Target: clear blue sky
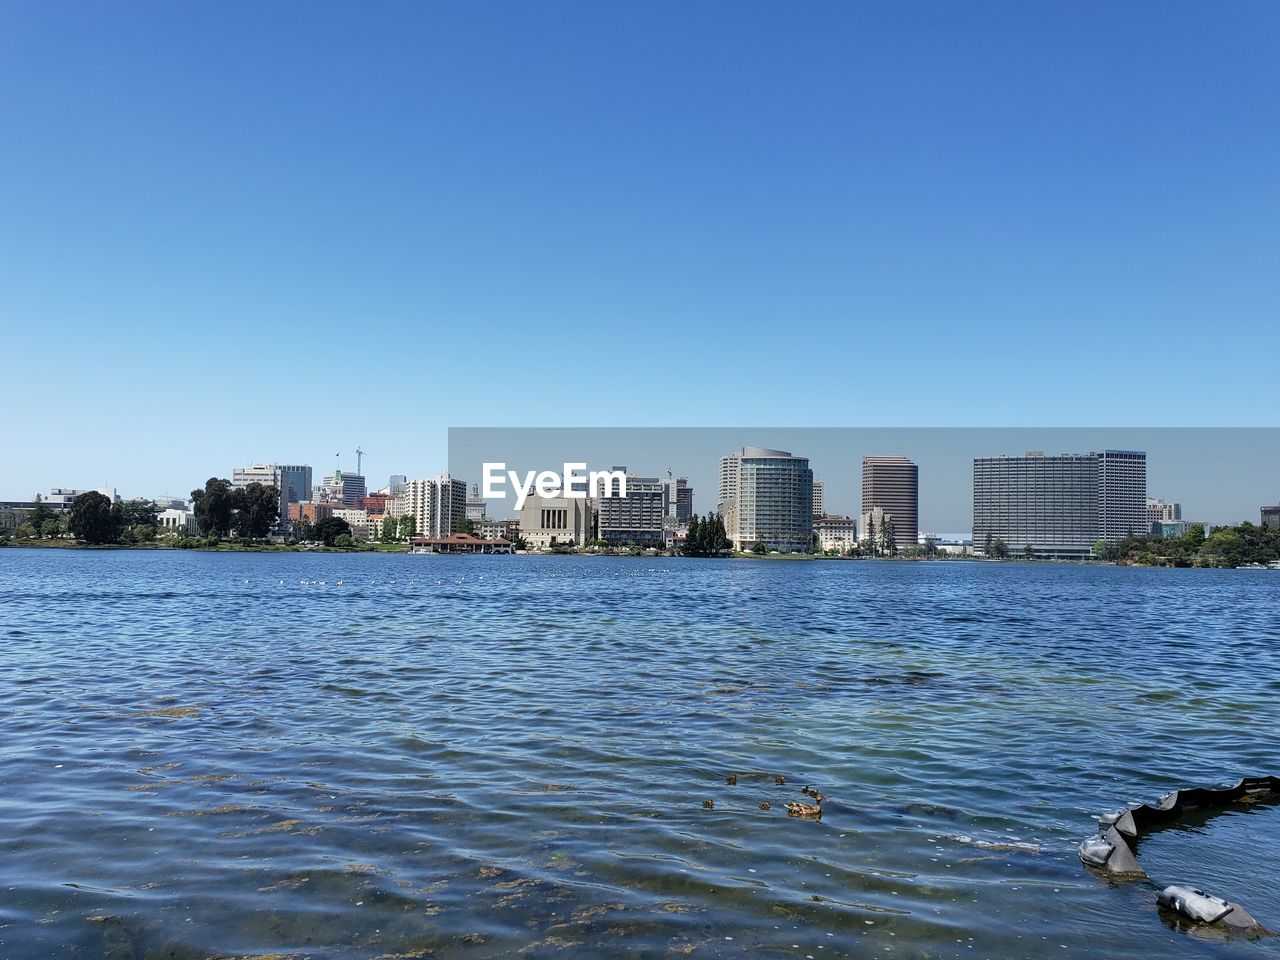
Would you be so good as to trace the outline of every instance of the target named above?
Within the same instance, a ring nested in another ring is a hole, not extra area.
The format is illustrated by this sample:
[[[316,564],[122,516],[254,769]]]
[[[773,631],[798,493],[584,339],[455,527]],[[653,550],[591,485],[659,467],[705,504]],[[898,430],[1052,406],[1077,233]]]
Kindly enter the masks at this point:
[[[362,444],[371,479],[443,470],[449,425],[1273,425],[1277,418],[1276,333],[1280,299],[1280,5],[1273,2],[788,4],[712,3],[9,3],[0,4],[0,401],[4,428],[0,499],[54,486],[117,485],[125,495],[183,492],[246,461],[308,462],[323,470]]]

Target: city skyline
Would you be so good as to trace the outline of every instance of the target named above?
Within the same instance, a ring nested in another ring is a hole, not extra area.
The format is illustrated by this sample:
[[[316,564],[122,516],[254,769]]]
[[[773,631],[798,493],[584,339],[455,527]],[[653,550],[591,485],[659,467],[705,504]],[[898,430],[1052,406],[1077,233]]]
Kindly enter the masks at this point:
[[[1148,453],[1151,472],[1148,487],[1151,498],[1178,501],[1189,519],[1218,525],[1256,520],[1259,506],[1280,502],[1280,429],[1252,428],[1234,430],[1147,428],[962,429],[798,428],[734,427],[600,430],[589,428],[464,428],[453,431],[446,472],[469,487],[480,480],[479,462],[488,459],[525,458],[525,467],[560,468],[560,457],[591,459],[593,468],[628,462],[632,475],[665,478],[668,467],[694,490],[693,510],[702,516],[715,509],[720,455],[709,452],[727,444],[758,445],[752,438],[773,438],[777,445],[811,460],[814,481],[823,483],[826,513],[858,518],[863,508],[859,494],[864,456],[883,456],[892,449],[918,464],[920,482],[918,531],[944,535],[967,534],[972,528],[973,461],[980,457],[1019,457],[1031,450],[1051,455],[1088,453],[1094,450],[1139,449]],[[250,461],[206,471],[179,492],[114,487],[123,499],[187,496],[211,475],[230,479]],[[25,501],[56,488],[95,489],[105,485],[63,482],[0,497],[0,501]],[[373,475],[366,458],[365,476],[370,493],[405,475],[404,469]],[[489,500],[490,515],[499,518],[518,515],[513,503]],[[432,469],[407,474],[412,479],[430,479],[442,474],[439,463]],[[317,484],[332,477],[313,468]]]

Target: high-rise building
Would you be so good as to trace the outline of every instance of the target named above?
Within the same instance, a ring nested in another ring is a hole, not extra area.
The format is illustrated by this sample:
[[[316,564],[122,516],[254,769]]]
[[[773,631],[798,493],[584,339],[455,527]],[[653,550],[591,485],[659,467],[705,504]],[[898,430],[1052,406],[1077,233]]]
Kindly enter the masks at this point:
[[[1150,532],[1146,511],[1147,491],[1147,474],[1146,453],[1139,451],[1109,450],[1097,454],[1099,465],[1099,528],[1101,537],[1111,543],[1117,543],[1129,536],[1147,536]]]
[[[813,483],[812,516],[816,519],[825,516],[824,495],[824,481],[814,479]]]
[[[650,547],[663,546],[665,483],[658,478],[640,477],[629,474],[624,466],[613,466],[612,471],[626,474],[626,496],[604,496],[604,481],[593,494],[596,498],[597,537],[612,545],[636,545]]]
[[[407,483],[407,479],[406,475],[390,475],[387,487],[387,491],[391,496],[404,492]]]
[[[898,549],[916,545],[919,531],[918,512],[919,490],[917,464],[904,457],[896,456],[864,456],[862,463],[862,513],[866,515],[879,507],[893,525],[893,537]]]
[[[258,464],[233,469],[232,487],[242,488],[254,483],[276,487],[279,493],[279,516],[282,521],[289,518],[289,504],[306,501],[310,498],[312,490],[312,467],[303,465]]]
[[[1280,530],[1280,505],[1266,506],[1261,507],[1261,526],[1267,529],[1276,530]]]
[[[447,472],[435,477],[406,481],[405,490],[390,502],[387,509],[397,516],[409,515],[415,517],[416,535],[439,538],[452,534],[457,524],[465,515],[467,492],[465,481],[453,478]]]
[[[1151,529],[1146,521],[1146,454],[1138,451],[1116,451],[1048,456],[1037,450],[1023,456],[974,458],[974,542],[976,553],[985,554],[988,542],[1002,541],[1012,554],[1019,554],[1028,547],[1038,556],[1061,558],[1087,558],[1099,538],[1115,544],[1130,534],[1145,534]]]
[[[677,525],[682,525],[688,522],[693,512],[693,489],[689,486],[687,478],[683,477],[673,478],[662,480],[664,496],[664,508],[667,518]]]
[[[728,537],[739,551],[759,544],[770,551],[806,553],[812,551],[812,534],[813,478],[808,459],[784,451],[748,446],[720,458],[720,491],[718,510],[724,521]]]

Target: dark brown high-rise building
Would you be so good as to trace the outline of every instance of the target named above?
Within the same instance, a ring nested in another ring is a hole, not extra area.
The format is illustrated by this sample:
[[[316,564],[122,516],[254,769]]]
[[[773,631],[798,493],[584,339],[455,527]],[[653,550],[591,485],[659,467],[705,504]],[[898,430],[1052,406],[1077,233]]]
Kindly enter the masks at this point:
[[[916,464],[902,456],[866,456],[862,462],[862,511],[864,515],[878,507],[892,519],[894,538],[898,549],[914,547],[918,539],[918,468]]]

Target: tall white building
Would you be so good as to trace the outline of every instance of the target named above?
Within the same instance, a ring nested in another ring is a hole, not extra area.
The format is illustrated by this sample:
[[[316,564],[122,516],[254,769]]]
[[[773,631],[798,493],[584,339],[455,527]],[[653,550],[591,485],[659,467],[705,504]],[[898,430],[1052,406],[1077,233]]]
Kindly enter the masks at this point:
[[[466,516],[467,488],[464,480],[453,478],[447,472],[432,478],[406,480],[403,492],[399,493],[388,505],[387,512],[398,517],[407,515],[415,517],[416,533],[420,536],[441,538],[452,534],[458,521]]]
[[[814,479],[813,483],[812,514],[815,519],[819,518],[825,515],[824,495],[824,485],[823,481]]]
[[[1039,557],[1087,558],[1099,538],[1115,545],[1129,535],[1147,535],[1146,454],[1139,451],[1108,450],[1081,454],[1046,455],[1041,451],[1030,451],[1024,456],[975,457],[973,495],[974,517],[973,538],[976,551],[985,553],[987,540],[1001,540],[1013,554],[1028,548]]]
[[[759,544],[769,551],[809,553],[812,549],[813,478],[808,459],[784,451],[747,446],[721,458],[719,512],[724,521],[727,535],[737,550],[749,549]]]

